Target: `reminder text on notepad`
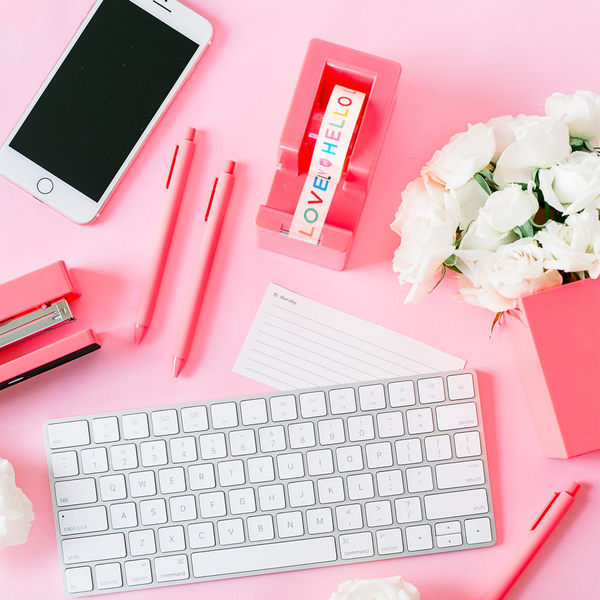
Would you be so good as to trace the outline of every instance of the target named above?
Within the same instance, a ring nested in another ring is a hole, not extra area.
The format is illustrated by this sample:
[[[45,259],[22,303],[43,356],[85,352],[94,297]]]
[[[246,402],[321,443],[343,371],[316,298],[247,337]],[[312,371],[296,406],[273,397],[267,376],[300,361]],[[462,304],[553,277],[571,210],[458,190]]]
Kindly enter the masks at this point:
[[[464,367],[465,361],[395,332],[331,308],[294,293],[274,284],[270,284],[233,370],[238,373],[281,390],[297,389],[387,378],[399,376],[459,369]]]

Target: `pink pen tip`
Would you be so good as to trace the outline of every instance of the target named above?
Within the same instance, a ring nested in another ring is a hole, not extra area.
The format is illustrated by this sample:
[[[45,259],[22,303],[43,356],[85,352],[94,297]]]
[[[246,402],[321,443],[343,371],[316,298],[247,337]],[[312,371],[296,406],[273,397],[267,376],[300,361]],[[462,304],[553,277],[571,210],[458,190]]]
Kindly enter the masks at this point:
[[[194,141],[196,132],[196,128],[188,127],[186,131],[184,139],[190,141]]]
[[[573,481],[565,492],[574,497],[579,490],[581,486],[578,482]]]
[[[140,345],[146,334],[148,330],[148,326],[143,325],[139,324],[135,324],[134,331],[134,345]]]
[[[236,165],[236,161],[228,160],[226,164],[223,172],[227,174],[233,174]]]
[[[173,377],[176,378],[180,375],[184,366],[186,361],[184,358],[178,357],[174,357],[173,362]]]

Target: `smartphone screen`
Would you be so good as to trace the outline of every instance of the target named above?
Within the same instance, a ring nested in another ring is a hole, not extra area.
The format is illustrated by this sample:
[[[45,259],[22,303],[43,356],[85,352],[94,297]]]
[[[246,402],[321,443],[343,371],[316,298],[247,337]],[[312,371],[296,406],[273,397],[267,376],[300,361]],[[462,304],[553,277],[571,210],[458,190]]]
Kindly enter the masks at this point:
[[[8,145],[93,200],[98,202],[198,49],[198,44],[127,0],[105,0],[96,12],[45,90]]]

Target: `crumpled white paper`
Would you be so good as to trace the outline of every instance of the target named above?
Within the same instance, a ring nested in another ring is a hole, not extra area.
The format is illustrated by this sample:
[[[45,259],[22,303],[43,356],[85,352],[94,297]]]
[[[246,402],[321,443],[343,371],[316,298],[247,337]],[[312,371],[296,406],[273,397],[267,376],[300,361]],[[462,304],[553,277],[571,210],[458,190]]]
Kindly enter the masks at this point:
[[[416,587],[405,581],[399,576],[387,578],[366,580],[349,580],[339,585],[338,592],[333,593],[330,600],[420,600],[420,594]]]
[[[8,460],[0,458],[0,550],[7,546],[11,546],[25,543],[34,517],[32,503],[16,485],[14,469]]]

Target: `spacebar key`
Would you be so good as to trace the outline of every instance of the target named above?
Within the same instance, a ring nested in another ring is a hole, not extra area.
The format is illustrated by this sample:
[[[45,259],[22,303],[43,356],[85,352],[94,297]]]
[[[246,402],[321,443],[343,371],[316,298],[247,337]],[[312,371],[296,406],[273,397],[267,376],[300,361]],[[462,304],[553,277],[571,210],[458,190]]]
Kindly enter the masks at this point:
[[[192,554],[193,573],[195,577],[210,577],[234,574],[243,574],[247,572],[276,569],[335,561],[337,557],[334,537],[324,537],[326,538],[309,539],[227,549],[202,552]]]

